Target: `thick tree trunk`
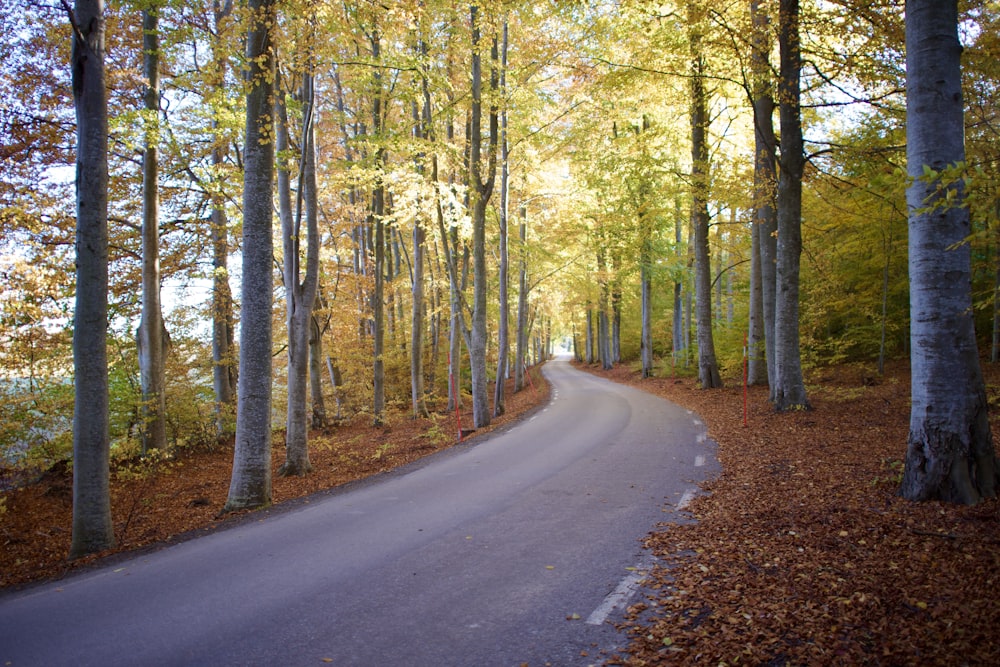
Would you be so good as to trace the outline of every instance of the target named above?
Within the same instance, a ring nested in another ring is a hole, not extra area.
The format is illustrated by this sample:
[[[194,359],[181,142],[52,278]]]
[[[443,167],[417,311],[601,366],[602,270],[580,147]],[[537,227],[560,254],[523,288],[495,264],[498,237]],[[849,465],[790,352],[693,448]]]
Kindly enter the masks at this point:
[[[911,321],[911,415],[906,460],[900,494],[911,500],[941,500],[970,504],[995,495],[999,469],[987,416],[987,401],[978,356],[971,297],[970,218],[968,209],[962,206],[962,179],[942,176],[941,172],[965,161],[964,130],[960,55],[962,50],[957,33],[957,4],[955,0],[907,0],[906,5],[907,95],[907,163],[911,184],[906,193],[909,212],[909,262]]]
[[[322,300],[318,297],[313,309],[314,313],[310,318],[309,355],[309,374],[310,392],[312,408],[311,413],[311,427],[315,429],[326,428],[328,421],[322,383],[324,356],[322,340],[324,329],[320,324],[319,319],[315,313],[316,308],[320,306]]]
[[[75,18],[72,52],[72,87],[77,123],[76,187],[76,277],[77,283],[73,331],[74,380],[73,453],[73,514],[70,559],[110,548],[115,542],[111,518],[109,483],[109,393],[106,339],[108,324],[108,193],[108,127],[105,79],[105,31],[104,2],[100,0],[77,0],[71,18]]]
[[[768,16],[762,9],[760,0],[755,0],[750,4],[753,28],[751,57],[754,125],[755,129],[754,190],[754,233],[758,242],[755,256],[760,270],[764,349],[756,351],[756,356],[764,356],[771,401],[775,400],[776,377],[774,348],[776,285],[777,228],[776,191],[776,143],[773,125],[774,102],[772,97],[771,70],[769,59],[771,47]]]
[[[168,342],[164,324],[160,297],[159,228],[158,153],[160,87],[159,66],[159,8],[156,4],[142,12],[143,34],[143,68],[147,83],[144,96],[145,128],[143,163],[142,267],[142,309],[137,338],[138,357],[142,400],[142,452],[166,448],[165,360]]]
[[[779,14],[780,79],[779,84],[780,154],[781,166],[778,183],[775,324],[775,379],[773,390],[775,410],[783,411],[809,408],[802,371],[799,332],[799,270],[802,245],[801,228],[801,203],[804,160],[800,105],[801,58],[799,36],[799,0],[781,0]]]
[[[241,312],[241,333],[236,438],[233,469],[225,510],[230,511],[266,505],[271,501],[272,311],[273,262],[272,195],[274,169],[273,104],[275,63],[271,35],[276,17],[275,0],[248,0],[250,13],[246,53],[248,76],[244,170]]]
[[[707,138],[708,122],[706,95],[704,84],[704,59],[697,25],[692,27],[691,42],[692,66],[691,89],[692,102],[691,113],[692,161],[692,221],[694,228],[695,279],[699,382],[703,389],[721,387],[722,383],[716,358],[712,328],[711,281],[711,269],[708,236],[710,223],[708,208],[709,182],[709,158]]]
[[[764,356],[764,344],[763,287],[761,273],[760,244],[760,236],[763,230],[759,224],[753,224],[751,231],[751,263],[748,334],[747,341],[747,384],[752,385],[762,385],[767,383],[767,368]]]

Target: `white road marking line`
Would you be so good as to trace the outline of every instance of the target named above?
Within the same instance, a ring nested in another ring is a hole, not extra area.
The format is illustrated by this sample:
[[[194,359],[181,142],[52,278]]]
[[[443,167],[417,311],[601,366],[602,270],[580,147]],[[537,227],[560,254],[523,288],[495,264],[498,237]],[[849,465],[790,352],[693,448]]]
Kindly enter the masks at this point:
[[[698,444],[702,444],[706,442],[707,440],[707,434],[705,433],[701,433],[696,437],[696,441]]]
[[[701,467],[705,465],[705,457],[702,455],[698,455],[695,459],[695,464],[694,462],[695,467]]]
[[[702,426],[703,424],[704,423],[700,420],[696,418],[694,420],[693,418],[693,423],[697,426]]]
[[[638,571],[642,566],[638,566],[635,571],[623,578],[618,585],[587,618],[585,623],[591,625],[602,625],[616,608],[623,608],[639,588],[639,584],[646,571]]]
[[[685,490],[676,506],[676,510],[682,510],[686,508],[694,498],[696,493],[695,489],[689,489]]]

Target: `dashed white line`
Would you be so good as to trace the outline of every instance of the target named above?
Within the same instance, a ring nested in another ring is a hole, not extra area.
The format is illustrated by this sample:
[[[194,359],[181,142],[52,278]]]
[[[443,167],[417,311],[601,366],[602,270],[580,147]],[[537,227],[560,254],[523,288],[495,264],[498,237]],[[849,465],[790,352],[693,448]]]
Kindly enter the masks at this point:
[[[705,465],[705,457],[702,455],[697,455],[694,463],[695,467],[701,467]]]
[[[705,433],[700,433],[696,438],[696,442],[699,444],[704,444],[707,440],[707,434]]]
[[[689,489],[685,490],[676,506],[677,510],[682,510],[686,508],[694,498],[696,493],[695,489]]]
[[[640,570],[640,566],[620,581],[618,585],[587,618],[585,622],[590,625],[602,625],[615,609],[624,607],[639,588],[639,583],[646,572]]]

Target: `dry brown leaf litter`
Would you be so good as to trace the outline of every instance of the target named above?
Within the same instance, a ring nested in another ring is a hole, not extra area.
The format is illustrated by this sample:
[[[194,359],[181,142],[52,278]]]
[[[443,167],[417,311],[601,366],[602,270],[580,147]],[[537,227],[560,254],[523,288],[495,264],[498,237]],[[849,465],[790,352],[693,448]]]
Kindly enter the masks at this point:
[[[646,541],[663,562],[647,581],[653,593],[630,609],[630,655],[610,659],[613,665],[1000,665],[1000,505],[994,499],[973,507],[909,502],[896,497],[909,420],[909,375],[902,364],[879,379],[855,366],[819,372],[816,385],[809,387],[813,411],[776,415],[769,407],[766,388],[750,388],[748,428],[743,425],[742,388],[700,391],[693,380],[643,379],[623,366],[601,374],[660,395],[700,414],[717,443],[722,472],[689,507],[696,523],[664,526]],[[1000,369],[985,368],[994,417]]]

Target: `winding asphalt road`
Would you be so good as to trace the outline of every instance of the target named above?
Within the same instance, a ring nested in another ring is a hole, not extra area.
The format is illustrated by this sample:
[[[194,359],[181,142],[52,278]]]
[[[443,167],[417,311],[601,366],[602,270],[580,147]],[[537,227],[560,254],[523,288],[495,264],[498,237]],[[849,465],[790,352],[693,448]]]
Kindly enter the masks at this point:
[[[0,597],[0,665],[14,667],[70,665],[298,665],[427,666],[588,665],[625,643],[612,624],[638,588],[642,570],[652,563],[639,541],[659,522],[678,519],[674,512],[691,498],[697,482],[716,471],[713,446],[697,416],[654,396],[581,373],[559,358],[544,367],[554,389],[547,407],[504,433],[492,434],[476,444],[456,447],[407,469],[268,517],[60,581]]]

